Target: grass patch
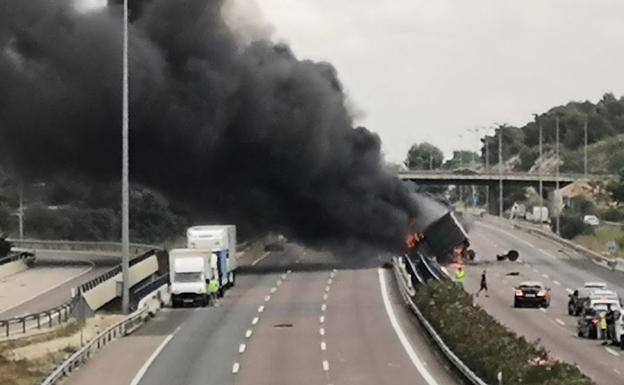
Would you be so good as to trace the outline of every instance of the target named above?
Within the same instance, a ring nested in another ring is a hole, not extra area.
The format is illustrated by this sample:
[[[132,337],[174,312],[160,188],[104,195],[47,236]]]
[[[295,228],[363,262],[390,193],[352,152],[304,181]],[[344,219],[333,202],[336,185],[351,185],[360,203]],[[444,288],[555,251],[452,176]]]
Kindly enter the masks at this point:
[[[616,254],[619,257],[624,257],[624,231],[621,226],[612,226],[604,225],[596,228],[593,235],[579,235],[573,239],[575,242],[591,250],[601,254],[608,253],[607,246],[608,241],[615,241],[618,247]]]
[[[418,288],[414,300],[421,311],[451,349],[484,381],[491,384],[497,383],[496,376],[500,370],[503,374],[505,385],[590,385],[594,383],[576,367],[566,363],[553,360],[538,342],[530,342],[514,333],[498,322],[479,306],[473,306],[471,297],[452,283],[443,281],[429,283]]]
[[[47,375],[64,359],[76,350],[70,347],[64,348],[57,352],[50,353],[36,359],[13,359],[11,352],[15,349],[33,344],[45,342],[60,338],[72,336],[78,332],[83,324],[78,322],[71,322],[51,332],[0,343],[0,384],[5,385],[37,385]]]

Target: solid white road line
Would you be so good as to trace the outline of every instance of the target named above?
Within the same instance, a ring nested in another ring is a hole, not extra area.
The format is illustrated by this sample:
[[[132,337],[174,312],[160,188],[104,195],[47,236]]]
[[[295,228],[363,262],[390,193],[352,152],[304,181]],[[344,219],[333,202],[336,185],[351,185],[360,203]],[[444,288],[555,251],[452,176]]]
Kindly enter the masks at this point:
[[[246,348],[246,344],[242,343],[239,346],[239,353],[241,353],[241,354],[245,352]]]
[[[88,273],[94,269],[95,265],[92,261],[79,260],[82,262],[86,262],[91,263],[89,267],[72,276],[71,276],[59,283],[51,287],[47,288],[43,291],[33,295],[15,304],[13,304],[6,308],[0,310],[0,312],[5,312],[9,310],[13,309],[38,297],[47,293],[77,278]]]
[[[565,322],[558,318],[556,318],[555,321],[562,326],[565,326]]]
[[[175,329],[173,333],[169,334],[161,343],[147,360],[137,373],[130,384],[131,385],[138,385],[141,380],[153,362],[157,357],[160,353],[179,331],[183,325],[180,325]]]
[[[245,334],[246,339],[247,338],[250,338],[251,337],[253,332],[252,331],[251,329],[248,329]]]
[[[609,347],[605,347],[605,350],[610,354],[614,356],[619,357],[620,355],[621,354]]]
[[[329,365],[327,360],[323,360],[322,364],[323,368],[323,369],[326,373],[329,369]]]
[[[254,317],[252,321],[252,325],[257,325],[258,321],[259,321],[259,317]]]
[[[322,341],[320,344],[322,352],[323,351],[327,350],[326,349],[326,345],[325,341]]]
[[[258,312],[261,313],[264,311],[264,305],[262,305],[258,307]]]
[[[240,364],[238,362],[234,362],[232,368],[232,372],[233,374],[237,374],[238,373],[240,368]]]
[[[258,263],[263,260],[270,255],[270,252],[265,252],[262,256],[258,258],[251,263],[251,266],[255,266]]]
[[[382,297],[385,309],[391,324],[404,349],[415,367],[428,385],[439,385],[433,376],[429,372],[414,350],[405,334],[399,324],[389,299],[387,291],[385,278],[383,269],[378,268],[378,274]]]

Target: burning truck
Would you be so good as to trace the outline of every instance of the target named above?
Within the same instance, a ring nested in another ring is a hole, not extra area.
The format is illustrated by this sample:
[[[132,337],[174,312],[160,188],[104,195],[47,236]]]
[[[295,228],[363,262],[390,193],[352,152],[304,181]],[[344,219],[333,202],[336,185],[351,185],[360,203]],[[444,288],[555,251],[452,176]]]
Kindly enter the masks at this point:
[[[410,230],[406,240],[408,255],[412,256],[417,251],[430,257],[436,257],[437,261],[443,264],[463,264],[465,260],[474,258],[474,251],[467,249],[470,245],[468,234],[453,212],[447,212],[447,213],[429,225],[421,232],[417,232]]]

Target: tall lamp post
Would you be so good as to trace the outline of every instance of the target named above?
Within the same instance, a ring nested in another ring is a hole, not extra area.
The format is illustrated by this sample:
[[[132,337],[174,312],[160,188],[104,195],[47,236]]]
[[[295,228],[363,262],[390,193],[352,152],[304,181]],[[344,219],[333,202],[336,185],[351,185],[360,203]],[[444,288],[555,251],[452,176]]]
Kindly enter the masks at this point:
[[[584,122],[584,178],[587,179],[588,177],[588,118],[586,114]]]
[[[121,233],[122,249],[122,278],[123,282],[122,291],[122,311],[125,315],[129,313],[129,145],[128,141],[129,127],[129,103],[128,98],[129,94],[128,53],[128,0],[124,0],[123,23],[123,76],[122,99],[122,203],[121,212],[122,226]]]
[[[499,215],[502,219],[503,215],[503,174],[502,151],[502,143],[503,127],[502,124],[499,128],[498,154],[499,170]]]
[[[543,174],[541,164],[538,168],[539,186],[540,216],[540,222],[544,220],[542,217],[543,210],[540,208],[544,206],[543,191]],[[539,132],[539,156],[540,162],[543,162],[543,130],[540,119],[538,114],[534,114],[536,123],[537,123]]]
[[[560,172],[560,158],[559,135],[559,126],[560,120],[558,115],[556,118],[556,182],[555,180],[556,185],[555,189],[556,213],[556,234],[560,236],[560,219],[561,207],[560,190],[559,192],[560,186],[559,178]]]

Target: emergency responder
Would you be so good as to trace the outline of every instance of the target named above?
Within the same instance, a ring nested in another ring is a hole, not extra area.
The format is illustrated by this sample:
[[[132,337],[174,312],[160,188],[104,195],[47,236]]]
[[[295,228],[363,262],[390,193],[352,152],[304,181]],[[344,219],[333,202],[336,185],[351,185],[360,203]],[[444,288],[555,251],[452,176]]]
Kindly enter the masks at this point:
[[[464,271],[462,266],[460,265],[455,272],[455,281],[459,286],[463,288],[463,286],[465,278],[465,271]]]
[[[615,318],[615,314],[610,303],[609,305],[608,303],[606,315],[607,331],[607,340],[615,340],[614,336]]]
[[[607,343],[607,327],[606,312],[601,312],[600,311],[599,316],[600,337],[603,340],[602,345],[606,345]]]
[[[210,305],[213,306],[218,306],[217,297],[217,295],[219,291],[219,284],[216,278],[211,278],[208,284],[208,291],[210,299]]]

